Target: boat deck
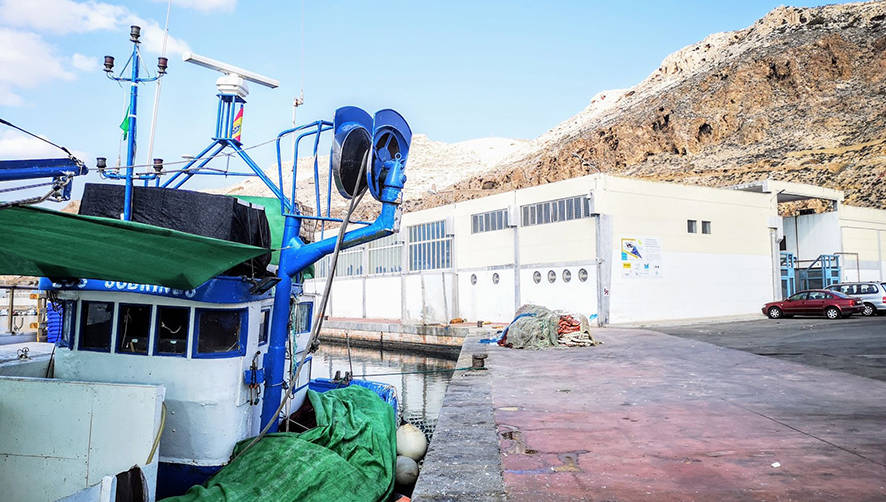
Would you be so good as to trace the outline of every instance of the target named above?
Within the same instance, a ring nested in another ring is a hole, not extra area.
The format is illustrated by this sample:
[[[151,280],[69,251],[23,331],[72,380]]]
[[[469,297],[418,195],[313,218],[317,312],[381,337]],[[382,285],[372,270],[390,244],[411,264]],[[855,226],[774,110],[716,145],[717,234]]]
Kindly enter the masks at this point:
[[[414,495],[415,500],[600,500],[883,500],[886,494],[886,382],[762,356],[651,331],[608,328],[594,333],[605,344],[591,348],[534,351],[482,346],[469,339],[464,352],[489,350],[486,375],[468,372],[455,376],[438,423],[448,425],[434,438]],[[494,469],[484,471],[482,453],[477,459],[465,458],[455,443],[461,435],[445,433],[460,427],[475,431],[479,438],[497,433],[501,477],[496,486]],[[462,486],[470,487],[472,474],[483,491],[447,489],[447,478],[460,477]],[[467,400],[493,412],[467,415],[459,411]]]

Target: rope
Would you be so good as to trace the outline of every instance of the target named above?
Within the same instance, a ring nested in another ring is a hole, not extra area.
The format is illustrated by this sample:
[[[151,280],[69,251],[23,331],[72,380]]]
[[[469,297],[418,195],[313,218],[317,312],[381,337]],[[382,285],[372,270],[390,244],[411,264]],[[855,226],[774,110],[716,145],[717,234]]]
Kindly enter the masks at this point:
[[[162,405],[162,409],[161,422],[146,463],[146,465],[151,464],[154,456],[156,452],[165,427],[166,418],[167,412],[167,408],[165,402],[160,405]]]
[[[204,168],[195,168],[185,169],[178,171],[170,171],[164,170],[161,174],[180,172],[197,172],[204,169],[209,170],[215,170],[219,172],[226,172],[220,169],[203,167]],[[276,141],[276,137],[242,149],[246,151],[260,147]],[[202,157],[201,160],[207,159],[211,160],[225,156],[230,157],[236,155],[236,152],[226,152],[207,157]],[[174,161],[168,162],[164,161],[164,165],[173,165],[184,164],[192,161],[193,159]],[[149,164],[135,164],[131,167],[136,168],[149,167],[153,168],[153,163]],[[120,170],[129,166],[119,166],[108,167],[104,170]],[[135,173],[135,175],[157,174],[153,170],[140,173]]]
[[[72,176],[64,176],[50,183],[53,185],[51,190],[42,196],[38,196],[14,201],[4,202],[0,201],[0,209],[3,209],[16,206],[36,204],[50,199],[57,202],[67,200],[58,194],[59,191],[71,182]],[[23,188],[18,188],[7,189],[4,191],[9,191],[21,189]]]
[[[0,118],[0,123],[9,126],[35,138],[47,143],[65,152],[70,158],[75,159],[75,158],[67,148],[61,146],[56,144],[49,140],[38,135],[13,124],[6,120]]]

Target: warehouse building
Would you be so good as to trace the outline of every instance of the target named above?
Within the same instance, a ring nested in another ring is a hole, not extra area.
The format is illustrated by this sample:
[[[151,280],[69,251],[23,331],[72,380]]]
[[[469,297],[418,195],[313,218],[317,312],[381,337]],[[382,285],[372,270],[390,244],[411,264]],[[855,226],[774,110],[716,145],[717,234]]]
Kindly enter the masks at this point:
[[[843,192],[807,185],[766,181],[726,189],[653,182],[596,174],[404,214],[399,234],[341,252],[327,314],[339,318],[396,319],[419,324],[447,323],[451,318],[509,322],[516,308],[528,302],[583,313],[603,324],[699,318],[758,313],[762,304],[798,286],[784,278],[789,264],[792,273],[820,265],[819,255],[829,255],[839,263],[831,280],[883,280],[886,275],[886,211],[842,205]],[[778,215],[779,203],[811,198],[831,201],[834,211],[783,218]],[[319,294],[329,271],[329,256],[317,264],[317,277],[305,283],[307,293]]]

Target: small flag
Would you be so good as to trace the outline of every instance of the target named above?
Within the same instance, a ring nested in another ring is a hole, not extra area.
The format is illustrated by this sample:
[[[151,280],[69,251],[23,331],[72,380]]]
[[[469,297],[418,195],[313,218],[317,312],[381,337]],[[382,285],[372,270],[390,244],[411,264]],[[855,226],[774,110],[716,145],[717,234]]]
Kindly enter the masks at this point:
[[[240,142],[241,138],[243,115],[243,107],[241,107],[238,112],[234,120],[233,125],[232,136],[236,141]]]
[[[127,109],[124,117],[119,127],[123,132],[123,139],[126,140],[128,136],[130,129],[130,109],[131,105],[127,107]]]

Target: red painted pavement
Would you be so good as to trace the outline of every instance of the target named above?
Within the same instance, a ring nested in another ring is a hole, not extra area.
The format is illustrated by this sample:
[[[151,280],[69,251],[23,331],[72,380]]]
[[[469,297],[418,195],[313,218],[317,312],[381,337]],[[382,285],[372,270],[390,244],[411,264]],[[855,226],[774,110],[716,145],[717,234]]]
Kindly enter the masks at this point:
[[[509,500],[720,500],[886,500],[886,382],[820,369],[648,331],[605,329],[593,333],[606,343],[597,347],[538,351],[492,348],[487,364],[491,372],[495,420],[499,431],[504,481]]]

